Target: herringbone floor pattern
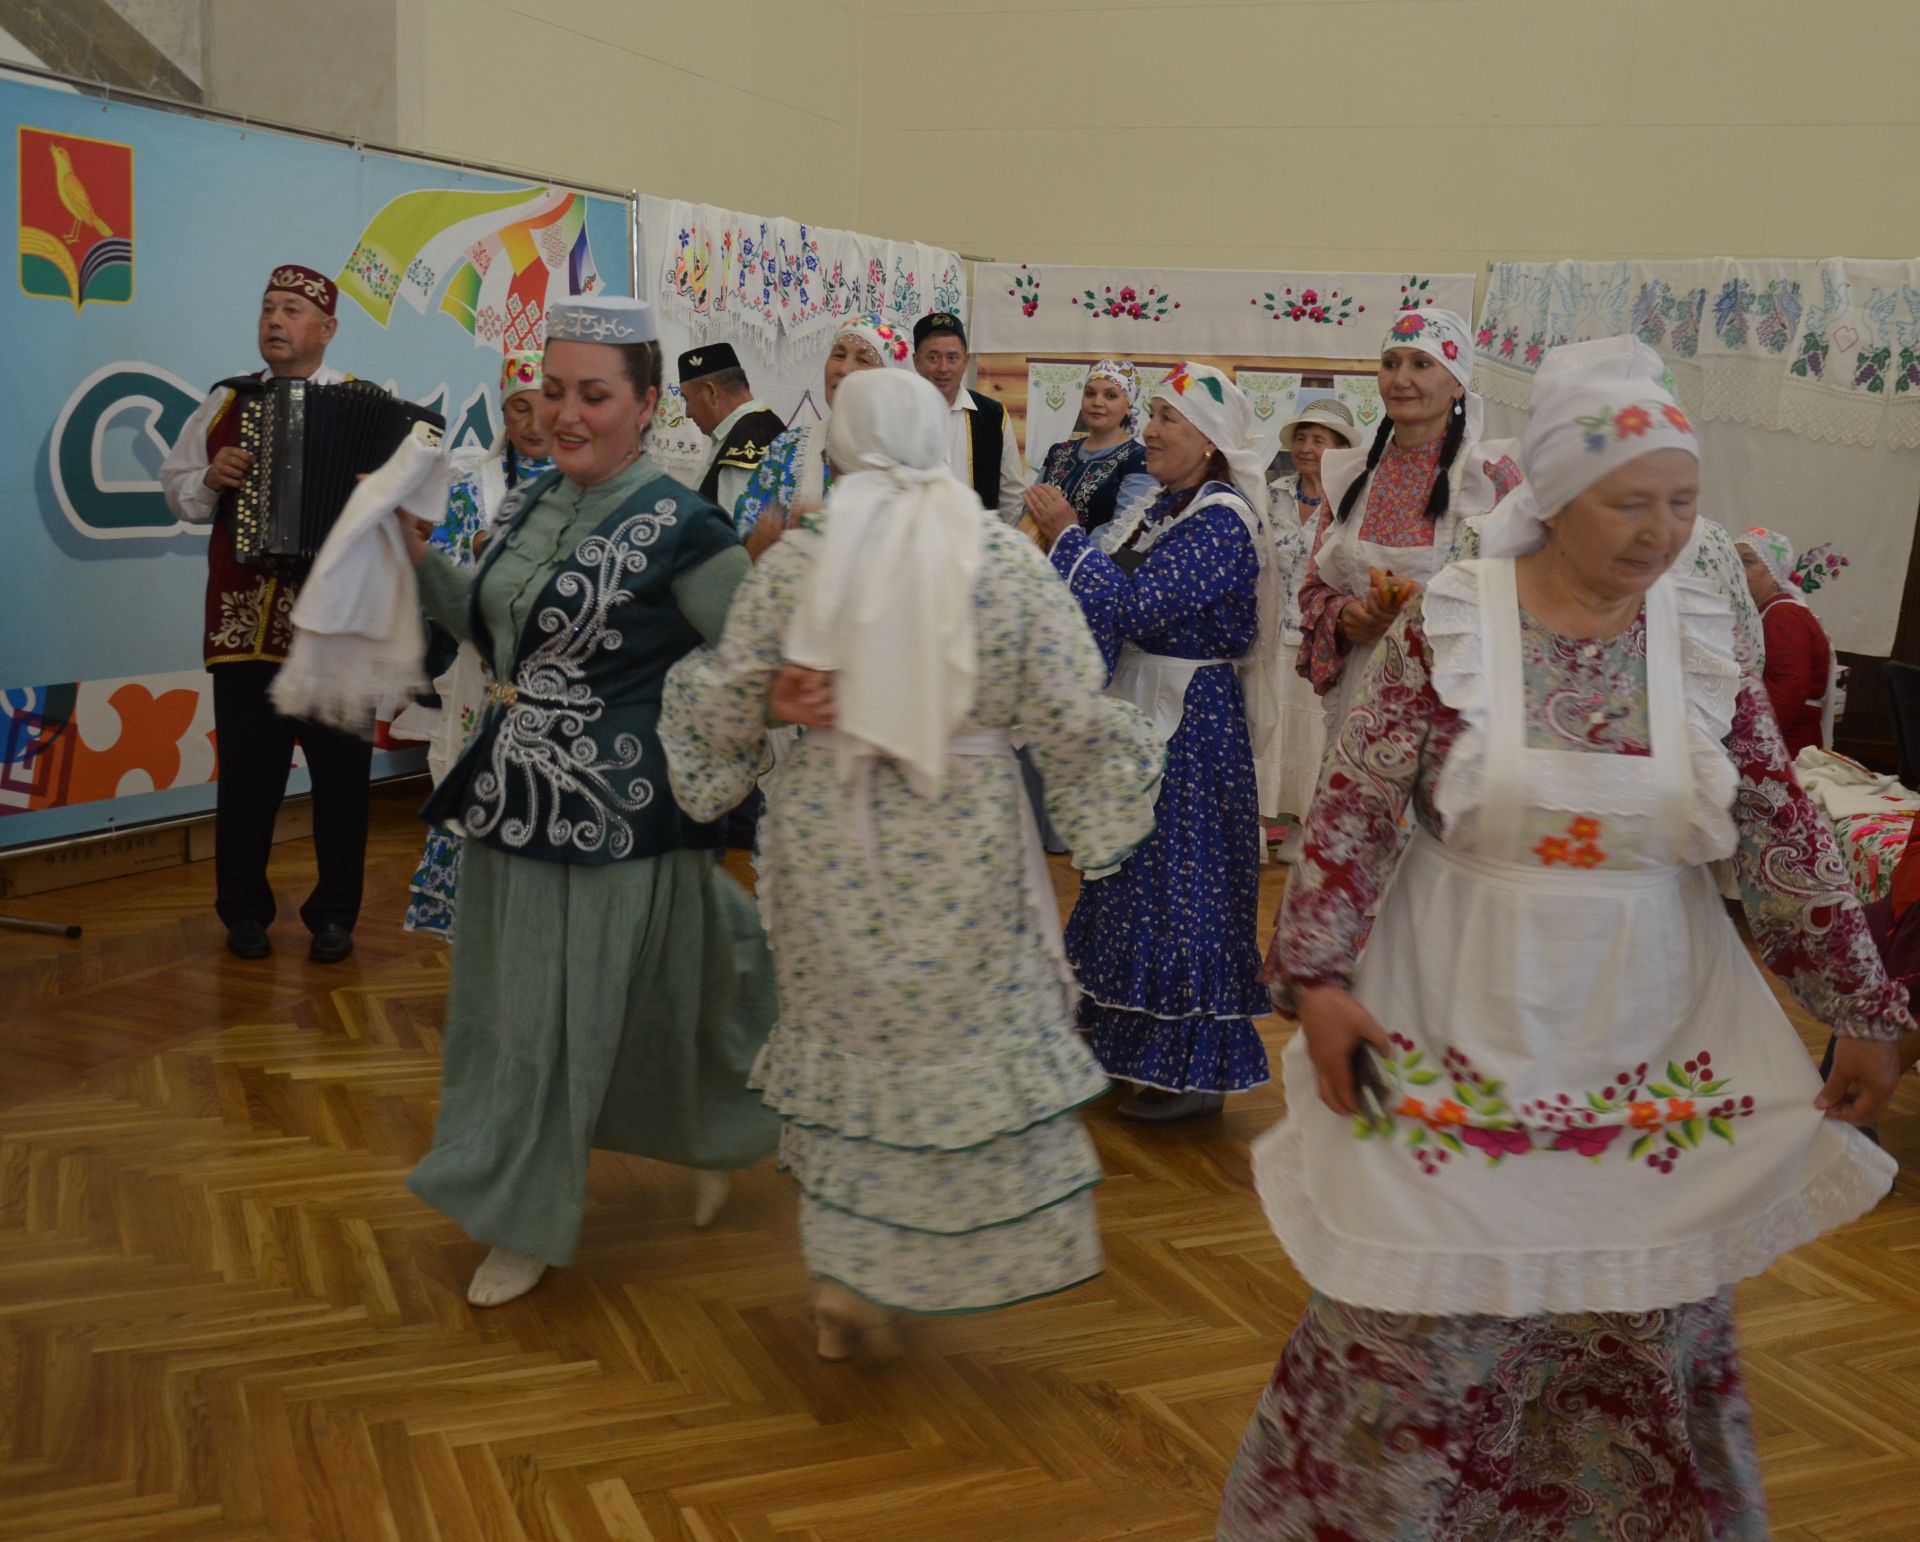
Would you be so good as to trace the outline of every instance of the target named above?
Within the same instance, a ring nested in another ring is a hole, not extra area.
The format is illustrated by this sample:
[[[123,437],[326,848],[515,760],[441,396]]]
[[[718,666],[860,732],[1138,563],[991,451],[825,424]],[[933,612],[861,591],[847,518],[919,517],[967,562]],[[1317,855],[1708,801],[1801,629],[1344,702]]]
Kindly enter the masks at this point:
[[[691,1231],[682,1174],[624,1158],[599,1159],[580,1261],[513,1306],[480,1314],[463,1301],[478,1249],[401,1187],[432,1128],[445,953],[396,926],[418,839],[403,792],[380,798],[359,953],[334,970],[308,964],[296,921],[281,924],[273,961],[243,966],[222,952],[206,864],[14,903],[19,912],[86,923],[82,944],[0,935],[0,1537],[52,1542],[137,1538],[616,1542],[1195,1542],[1209,1536],[1218,1491],[1245,1420],[1304,1295],[1249,1190],[1246,1143],[1281,1111],[1273,1088],[1235,1102],[1223,1119],[1167,1130],[1132,1129],[1101,1104],[1090,1113],[1109,1178],[1099,1194],[1109,1271],[1094,1285],[1004,1313],[915,1323],[904,1361],[874,1372],[814,1359],[790,1191],[770,1167],[747,1174],[712,1232]],[[1920,1467],[1920,1184],[1909,1178],[1874,1216],[1786,1261],[1741,1293],[1741,1317],[1776,1535],[1797,1542],[1863,1542],[1914,1537]],[[1920,1161],[1920,1100],[1910,1083],[1885,1134],[1896,1155]],[[279,856],[274,875],[289,918],[308,870],[299,844]]]

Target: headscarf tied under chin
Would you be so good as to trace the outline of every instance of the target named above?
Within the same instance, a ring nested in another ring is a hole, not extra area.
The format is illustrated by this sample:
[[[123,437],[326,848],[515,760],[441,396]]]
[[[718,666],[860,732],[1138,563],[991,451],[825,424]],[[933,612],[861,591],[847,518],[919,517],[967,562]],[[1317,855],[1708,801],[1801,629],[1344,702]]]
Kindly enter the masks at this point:
[[[1738,544],[1750,547],[1760,559],[1784,592],[1790,597],[1805,603],[1803,594],[1793,577],[1796,561],[1795,549],[1789,539],[1778,532],[1762,527],[1751,527],[1738,538]]]
[[[1660,450],[1679,449],[1700,459],[1692,426],[1667,387],[1671,378],[1657,352],[1633,338],[1620,337],[1558,346],[1548,354],[1533,382],[1529,422],[1521,440],[1520,459],[1526,480],[1491,512],[1482,532],[1481,554],[1486,558],[1515,557],[1537,550],[1546,540],[1546,525],[1584,492],[1632,461]]]
[[[851,374],[841,384],[827,430],[826,452],[837,473],[823,515],[824,533],[787,634],[786,658],[796,664],[833,673],[841,778],[850,782],[876,758],[898,761],[916,795],[936,798],[944,785],[951,737],[973,706],[977,673],[973,594],[980,567],[986,516],[974,491],[951,475],[948,458],[949,408],[939,392],[915,373],[888,369]]]
[[[1256,634],[1252,648],[1238,662],[1253,754],[1256,763],[1266,756],[1279,725],[1284,684],[1277,659],[1285,606],[1285,582],[1276,560],[1277,542],[1270,520],[1270,501],[1265,480],[1266,460],[1255,438],[1257,421],[1250,401],[1231,378],[1211,366],[1183,361],[1158,385],[1152,401],[1165,402],[1201,432],[1227,462],[1231,483],[1239,496],[1235,506],[1252,539],[1258,564]]]
[[[1136,365],[1130,360],[1104,359],[1091,366],[1087,378],[1088,382],[1102,378],[1111,380],[1122,390],[1127,402],[1127,425],[1130,430],[1138,430],[1141,414],[1141,383]]]

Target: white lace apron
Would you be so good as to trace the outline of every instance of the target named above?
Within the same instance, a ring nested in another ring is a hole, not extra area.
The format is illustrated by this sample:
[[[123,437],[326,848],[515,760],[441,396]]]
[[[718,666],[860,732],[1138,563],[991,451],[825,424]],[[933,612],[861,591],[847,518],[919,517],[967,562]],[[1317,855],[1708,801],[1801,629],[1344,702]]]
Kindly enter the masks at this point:
[[[1446,837],[1418,831],[1386,895],[1353,989],[1396,1041],[1392,1056],[1375,1058],[1388,1088],[1386,1124],[1374,1128],[1332,1114],[1319,1099],[1302,1035],[1283,1053],[1289,1116],[1254,1145],[1256,1178],[1270,1219],[1304,1278],[1333,1298],[1378,1310],[1436,1314],[1648,1311],[1702,1299],[1878,1202],[1895,1166],[1863,1137],[1812,1108],[1821,1081],[1725,912],[1705,864],[1733,851],[1735,769],[1723,750],[1738,683],[1727,607],[1704,583],[1667,577],[1646,602],[1649,757],[1528,748],[1519,609],[1512,561],[1456,564],[1431,587],[1424,611],[1437,692],[1467,720],[1435,792]]]

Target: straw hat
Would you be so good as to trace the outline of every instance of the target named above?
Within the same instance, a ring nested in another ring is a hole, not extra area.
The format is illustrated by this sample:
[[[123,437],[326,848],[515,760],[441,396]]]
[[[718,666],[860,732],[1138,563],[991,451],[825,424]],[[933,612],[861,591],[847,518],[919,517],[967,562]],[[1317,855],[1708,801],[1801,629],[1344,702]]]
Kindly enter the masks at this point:
[[[1283,424],[1279,436],[1281,448],[1291,454],[1296,429],[1300,426],[1310,424],[1326,427],[1342,438],[1349,447],[1358,447],[1362,442],[1363,434],[1351,411],[1344,403],[1333,397],[1322,397],[1313,401],[1298,415]]]

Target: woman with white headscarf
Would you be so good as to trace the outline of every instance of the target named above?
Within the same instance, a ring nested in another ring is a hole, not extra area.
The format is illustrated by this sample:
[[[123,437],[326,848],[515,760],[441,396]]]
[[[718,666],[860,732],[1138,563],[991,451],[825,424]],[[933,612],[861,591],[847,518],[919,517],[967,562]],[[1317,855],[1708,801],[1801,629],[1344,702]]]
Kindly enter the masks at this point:
[[[1736,543],[1765,634],[1764,684],[1791,758],[1808,746],[1830,748],[1837,704],[1837,661],[1825,632],[1808,605],[1794,576],[1795,552],[1789,539],[1775,531],[1753,526]]]
[[[1024,496],[1029,518],[1038,506],[1052,507],[1057,517],[1067,505],[1082,528],[1092,533],[1109,523],[1116,514],[1148,499],[1159,489],[1145,470],[1145,450],[1138,437],[1142,390],[1138,372],[1131,360],[1103,359],[1090,368],[1082,390],[1081,417],[1087,433],[1052,445],[1044,458],[1039,478]]]
[[[833,340],[823,370],[822,394],[826,409],[818,423],[796,425],[775,438],[731,512],[737,529],[755,560],[783,534],[791,521],[820,504],[833,476],[824,456],[829,416],[841,382],[850,374],[865,370],[912,367],[911,332],[894,326],[876,313],[845,318]]]
[[[1321,473],[1323,459],[1330,450],[1359,447],[1363,435],[1349,407],[1333,396],[1312,400],[1280,429],[1280,446],[1291,458],[1292,470],[1271,483],[1269,509],[1286,596],[1278,665],[1282,688],[1280,723],[1266,754],[1256,765],[1262,823],[1284,817],[1290,824],[1278,854],[1283,862],[1297,861],[1305,811],[1310,803],[1325,750],[1327,705],[1297,668],[1305,634],[1301,595],[1313,553],[1330,520]]]
[[[1692,536],[1675,565],[1676,574],[1690,572],[1709,583],[1730,605],[1735,629],[1737,657],[1744,672],[1760,673],[1765,656],[1762,626],[1734,539],[1722,525],[1702,514],[1695,517]],[[1657,380],[1670,396],[1675,392],[1672,376],[1657,351],[1635,337],[1618,336],[1571,345],[1559,344],[1548,351],[1532,382],[1529,411],[1577,377],[1622,380]],[[1455,542],[1454,561],[1481,557],[1481,530],[1498,512],[1466,520]]]
[[[800,1185],[802,1246],[816,1281],[820,1353],[886,1352],[890,1313],[977,1311],[1064,1289],[1099,1272],[1100,1252],[1090,1193],[1100,1168],[1076,1109],[1105,1091],[1106,1078],[1074,1032],[1072,983],[1061,946],[1057,911],[1010,743],[1017,733],[1046,777],[1051,817],[1086,867],[1113,867],[1149,834],[1161,751],[1142,715],[1101,695],[1102,665],[1073,604],[1028,540],[1002,524],[949,469],[947,403],[918,375],[888,370],[843,381],[827,440],[835,477],[825,508],[769,551],[737,595],[721,643],[686,659],[669,676],[662,725],[676,799],[690,811],[717,812],[737,801],[762,765],[768,712],[806,727],[769,787],[760,858],[762,907],[775,956],[783,1017],[754,1071],[754,1083],[785,1122],[781,1159]]]
[[[1485,530],[1486,559],[1450,565],[1401,614],[1371,664],[1323,775],[1268,964],[1277,1004],[1302,1022],[1284,1055],[1288,1117],[1254,1145],[1255,1177],[1271,1223],[1314,1293],[1252,1421],[1226,1488],[1218,1535],[1229,1542],[1313,1535],[1762,1539],[1768,1534],[1733,1330],[1731,1287],[1790,1249],[1869,1210],[1889,1188],[1895,1165],[1857,1131],[1883,1108],[1897,1079],[1896,1039],[1912,1026],[1901,988],[1887,979],[1822,817],[1795,784],[1765,695],[1737,668],[1728,607],[1703,581],[1671,572],[1696,517],[1699,457],[1686,415],[1654,379],[1575,379],[1537,404],[1521,447],[1528,483]],[[1722,904],[1707,864],[1733,857],[1755,943],[1798,1000],[1842,1035],[1824,1087]],[[1417,831],[1400,859],[1402,816],[1412,807]],[[1377,922],[1356,967],[1357,944],[1377,901]]]
[[[1321,474],[1332,516],[1300,589],[1304,637],[1296,669],[1330,700],[1329,725],[1342,723],[1366,662],[1400,610],[1450,558],[1463,522],[1490,509],[1521,479],[1506,442],[1481,444],[1484,404],[1470,389],[1474,357],[1473,339],[1464,319],[1447,309],[1400,312],[1382,341],[1379,384],[1385,414],[1369,449],[1336,449],[1323,455]]]
[[[1080,604],[1112,674],[1109,692],[1146,710],[1167,747],[1167,773],[1157,801],[1155,836],[1116,871],[1090,870],[1068,926],[1067,947],[1085,994],[1079,1021],[1108,1072],[1137,1086],[1120,1111],[1130,1117],[1165,1121],[1219,1109],[1226,1093],[1247,1090],[1268,1080],[1266,1053],[1252,1020],[1269,1009],[1258,979],[1257,920],[1259,841],[1254,761],[1269,745],[1279,711],[1278,648],[1285,600],[1252,406],[1231,379],[1212,367],[1185,362],[1155,392],[1145,435],[1148,469],[1165,491],[1128,517],[1102,550],[1067,515],[1046,508],[1035,514],[1052,561]]]

